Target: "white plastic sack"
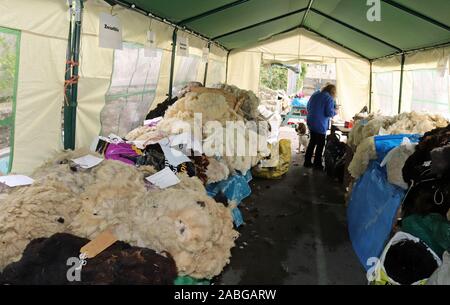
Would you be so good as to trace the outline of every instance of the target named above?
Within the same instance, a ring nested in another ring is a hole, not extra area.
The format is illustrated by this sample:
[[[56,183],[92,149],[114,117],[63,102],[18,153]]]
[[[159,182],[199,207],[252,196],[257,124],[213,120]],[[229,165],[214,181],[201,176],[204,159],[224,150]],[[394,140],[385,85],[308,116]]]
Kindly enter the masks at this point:
[[[441,266],[436,270],[428,280],[426,284],[427,285],[450,285],[450,253],[448,252],[444,252],[443,257],[443,262]]]
[[[417,243],[421,242],[419,238],[405,232],[397,232],[391,239],[387,244],[374,270],[374,281],[377,283],[385,283],[392,285],[402,285],[393,279],[392,279],[387,272],[384,267],[385,259],[388,252],[392,245],[394,245],[404,240],[411,240]],[[442,261],[432,249],[428,247],[428,251],[432,254],[437,263],[438,267],[442,265]],[[420,285],[425,283],[428,279],[423,279],[411,284],[414,285]]]

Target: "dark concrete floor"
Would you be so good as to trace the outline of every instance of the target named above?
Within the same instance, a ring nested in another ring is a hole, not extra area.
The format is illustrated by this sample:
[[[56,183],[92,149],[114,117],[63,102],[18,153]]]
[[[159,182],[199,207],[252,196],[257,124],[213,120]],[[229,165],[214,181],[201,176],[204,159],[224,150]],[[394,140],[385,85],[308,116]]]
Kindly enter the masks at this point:
[[[302,167],[303,155],[294,154],[290,170],[281,180],[254,179],[251,183],[253,194],[240,205],[246,224],[239,229],[241,235],[237,241],[237,246],[232,249],[231,263],[227,266],[221,276],[216,280],[214,284],[314,284],[366,284],[365,272],[355,256],[348,237],[344,201],[343,186],[333,181],[324,173]]]

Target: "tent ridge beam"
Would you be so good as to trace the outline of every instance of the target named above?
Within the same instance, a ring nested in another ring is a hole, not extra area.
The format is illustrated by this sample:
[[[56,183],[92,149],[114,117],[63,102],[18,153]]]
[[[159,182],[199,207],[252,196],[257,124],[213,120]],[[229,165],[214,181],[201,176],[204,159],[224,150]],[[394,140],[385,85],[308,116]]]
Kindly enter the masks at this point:
[[[242,4],[247,2],[251,0],[239,0],[216,8],[205,12],[185,19],[180,21],[178,24],[180,25],[184,25],[190,23],[217,13]]]
[[[314,0],[310,0],[308,4],[306,12],[303,17],[300,25],[301,28],[304,24],[306,20],[306,19],[310,12],[312,7],[313,1],[314,3]]]
[[[343,26],[359,33],[378,42],[398,51],[398,52],[402,52],[403,50],[398,47],[391,44],[381,39],[361,30],[347,23],[333,17],[327,14],[313,8],[311,8],[311,11],[315,13],[333,21]]]
[[[370,61],[370,58],[347,46],[332,39],[328,37],[309,27],[304,25],[303,28],[304,28],[309,31],[314,33],[319,36],[329,41],[346,49],[352,52],[369,61]]]
[[[434,19],[420,13],[392,0],[382,0],[383,2],[403,11],[421,19],[433,24],[444,29],[448,31],[450,31],[450,27]]]
[[[186,32],[195,36],[199,38],[209,42],[210,40],[209,38],[185,26],[181,25],[181,26],[167,18],[162,17],[149,11],[147,11],[127,1],[121,0],[103,0],[111,5],[119,5],[125,8],[135,11],[144,15],[150,18],[152,18],[168,25]],[[226,51],[230,50],[218,42],[213,42],[218,46]]]
[[[271,36],[257,42],[260,43],[266,41],[274,37],[275,36],[277,36],[291,31],[299,28],[299,25],[297,25],[295,26],[282,31],[276,33],[272,35]]]
[[[303,8],[298,10],[297,10],[281,15],[250,25],[243,28],[242,28],[226,33],[220,35],[212,38],[212,40],[216,40],[224,37],[227,36],[241,32],[249,29],[263,25],[268,23],[300,13],[306,10],[307,10],[307,8]]]

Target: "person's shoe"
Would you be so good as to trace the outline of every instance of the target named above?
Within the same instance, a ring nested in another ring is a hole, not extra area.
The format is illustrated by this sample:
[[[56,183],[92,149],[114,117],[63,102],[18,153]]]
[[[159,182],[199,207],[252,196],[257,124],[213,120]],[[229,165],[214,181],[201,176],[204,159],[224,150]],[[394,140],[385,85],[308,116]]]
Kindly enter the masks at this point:
[[[313,166],[313,164],[311,163],[305,162],[304,165],[305,168],[312,168]]]

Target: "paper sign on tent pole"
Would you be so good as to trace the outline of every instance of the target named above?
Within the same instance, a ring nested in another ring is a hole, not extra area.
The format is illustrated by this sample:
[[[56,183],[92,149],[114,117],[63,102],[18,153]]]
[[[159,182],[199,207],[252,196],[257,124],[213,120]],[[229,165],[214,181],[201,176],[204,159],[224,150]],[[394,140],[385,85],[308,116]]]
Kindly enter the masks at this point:
[[[188,57],[189,55],[189,42],[187,37],[178,37],[177,46],[177,55],[180,56]]]
[[[152,31],[148,31],[147,34],[147,40],[144,47],[144,57],[157,57],[156,42],[156,33]]]
[[[103,48],[118,49],[122,50],[122,27],[119,18],[116,17],[109,14],[104,13],[100,13],[99,24],[99,47]]]

